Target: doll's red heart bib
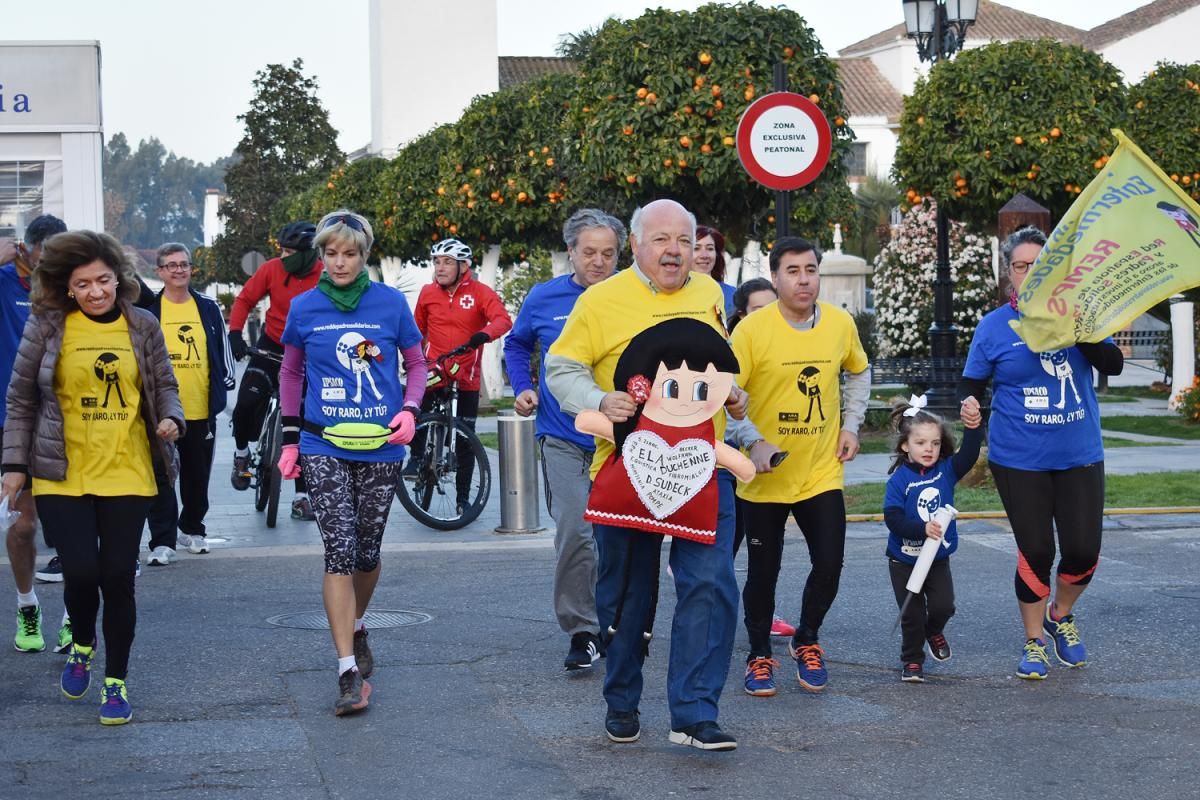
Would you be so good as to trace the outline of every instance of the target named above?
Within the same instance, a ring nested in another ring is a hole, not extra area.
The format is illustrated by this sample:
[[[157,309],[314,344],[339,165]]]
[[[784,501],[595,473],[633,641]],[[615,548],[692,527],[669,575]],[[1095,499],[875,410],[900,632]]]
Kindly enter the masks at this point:
[[[716,464],[716,454],[712,443],[696,438],[686,439],[673,446],[653,432],[643,430],[634,432],[627,437],[622,448],[622,457],[629,477],[640,500],[656,519],[664,519],[678,510],[701,491],[713,477]]]

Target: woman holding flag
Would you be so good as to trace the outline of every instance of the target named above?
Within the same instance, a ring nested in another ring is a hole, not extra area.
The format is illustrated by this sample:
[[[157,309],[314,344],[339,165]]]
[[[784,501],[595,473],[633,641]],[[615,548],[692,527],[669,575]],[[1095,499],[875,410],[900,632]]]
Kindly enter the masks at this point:
[[[1047,641],[1061,664],[1074,668],[1086,664],[1087,654],[1072,612],[1096,568],[1100,551],[1104,495],[1104,458],[1097,401],[1092,384],[1092,367],[1109,376],[1121,373],[1124,356],[1110,338],[1098,343],[1080,343],[1052,352],[1036,353],[1029,348],[1008,323],[1018,320],[1017,294],[1047,240],[1044,233],[1031,225],[1013,232],[1002,245],[1002,269],[1012,285],[1011,301],[983,317],[972,341],[959,390],[960,399],[983,397],[989,380],[993,390],[988,438],[990,466],[1018,547],[1015,587],[1027,639],[1016,675],[1026,679],[1045,679],[1048,666]],[[1061,552],[1051,601],[1051,568],[1055,557],[1055,530]]]

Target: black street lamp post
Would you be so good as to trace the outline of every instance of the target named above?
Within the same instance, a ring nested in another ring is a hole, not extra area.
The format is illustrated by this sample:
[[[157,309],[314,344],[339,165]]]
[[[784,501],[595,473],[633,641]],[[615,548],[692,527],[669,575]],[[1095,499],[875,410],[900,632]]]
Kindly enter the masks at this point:
[[[953,284],[950,267],[948,224],[943,202],[938,198],[936,213],[936,277],[934,283],[934,320],[929,330],[931,361],[929,403],[931,407],[947,410],[956,408],[952,370],[945,368],[946,360],[954,358],[958,331],[953,320]],[[933,63],[951,56],[964,45],[967,28],[975,22],[979,0],[902,0],[907,35],[915,40],[920,60]]]

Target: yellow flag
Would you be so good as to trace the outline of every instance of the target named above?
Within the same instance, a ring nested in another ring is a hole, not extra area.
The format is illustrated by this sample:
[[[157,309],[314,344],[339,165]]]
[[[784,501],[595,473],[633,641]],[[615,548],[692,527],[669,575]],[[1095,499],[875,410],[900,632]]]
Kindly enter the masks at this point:
[[[1106,165],[1078,197],[1048,239],[1021,286],[1018,298],[1019,320],[1010,323],[1033,352],[1050,352],[1081,342],[1097,342],[1123,328],[1148,309],[1182,290],[1200,285],[1200,207],[1118,129],[1113,131],[1119,144]]]

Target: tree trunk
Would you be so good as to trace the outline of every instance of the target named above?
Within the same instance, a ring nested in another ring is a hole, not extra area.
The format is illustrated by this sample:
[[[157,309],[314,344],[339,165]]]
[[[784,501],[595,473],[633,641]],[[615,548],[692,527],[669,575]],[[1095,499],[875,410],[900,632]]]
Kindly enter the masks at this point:
[[[482,380],[481,390],[483,399],[492,400],[501,396],[504,388],[503,374],[501,366],[502,345],[501,340],[487,344],[483,349],[481,374]],[[491,244],[485,252],[476,278],[496,291],[499,271],[500,246]]]

